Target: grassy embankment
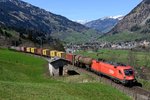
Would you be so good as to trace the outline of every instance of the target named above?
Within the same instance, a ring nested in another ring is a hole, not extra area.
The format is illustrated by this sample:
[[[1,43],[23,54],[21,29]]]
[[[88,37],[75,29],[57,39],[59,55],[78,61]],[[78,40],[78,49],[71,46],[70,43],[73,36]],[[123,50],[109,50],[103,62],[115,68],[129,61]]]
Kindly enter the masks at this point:
[[[101,58],[99,59],[104,59],[108,61],[119,62],[129,65],[133,66],[139,74],[139,76],[142,76],[142,79],[138,78],[141,83],[142,83],[144,88],[150,90],[150,80],[144,80],[143,76],[144,77],[148,77],[149,79],[150,75],[150,62],[149,64],[150,60],[150,53],[148,52],[137,52],[129,50],[115,50],[111,49],[113,50],[107,49],[101,49],[96,52],[90,51],[80,51],[75,53],[79,54],[83,54],[82,55],[91,57],[96,59]],[[147,71],[143,72],[142,73],[141,67],[144,66]]]
[[[47,70],[47,62],[40,58],[35,58],[34,56],[30,56],[26,54],[15,52],[10,51],[6,49],[0,49],[0,100],[99,100],[97,99],[106,100],[114,100],[118,99],[120,100],[124,100],[131,99],[125,95],[112,87],[98,82],[90,83],[86,82],[88,83],[67,82],[54,80],[55,79],[50,77],[46,74]]]

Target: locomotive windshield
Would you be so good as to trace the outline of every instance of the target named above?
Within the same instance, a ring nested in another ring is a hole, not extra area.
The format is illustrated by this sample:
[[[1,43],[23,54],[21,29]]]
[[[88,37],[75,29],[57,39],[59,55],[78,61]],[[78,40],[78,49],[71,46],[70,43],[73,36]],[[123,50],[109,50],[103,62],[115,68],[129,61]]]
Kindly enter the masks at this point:
[[[124,71],[125,75],[129,76],[132,75],[133,75],[133,70],[131,69],[125,69]]]

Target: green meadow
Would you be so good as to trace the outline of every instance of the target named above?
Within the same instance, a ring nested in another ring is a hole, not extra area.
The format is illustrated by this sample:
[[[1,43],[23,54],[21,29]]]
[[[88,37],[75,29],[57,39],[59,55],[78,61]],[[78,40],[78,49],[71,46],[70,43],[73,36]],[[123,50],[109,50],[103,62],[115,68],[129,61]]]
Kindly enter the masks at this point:
[[[35,57],[28,54],[17,52],[11,51],[7,49],[0,49],[0,100],[101,100],[118,100],[128,100],[132,99],[114,88],[105,84],[98,82],[93,82],[79,83],[74,80],[71,82],[60,80],[50,77],[47,73],[48,71],[47,62],[41,58],[39,57]]]

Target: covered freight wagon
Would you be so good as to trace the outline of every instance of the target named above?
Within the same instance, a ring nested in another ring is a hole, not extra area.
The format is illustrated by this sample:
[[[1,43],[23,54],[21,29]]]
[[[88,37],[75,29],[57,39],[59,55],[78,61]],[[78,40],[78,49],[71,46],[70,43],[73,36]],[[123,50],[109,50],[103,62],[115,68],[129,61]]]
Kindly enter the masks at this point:
[[[70,61],[73,65],[74,62],[74,55],[70,53],[66,53],[66,60]]]
[[[43,49],[41,48],[37,48],[35,54],[39,55],[43,55],[42,54]]]

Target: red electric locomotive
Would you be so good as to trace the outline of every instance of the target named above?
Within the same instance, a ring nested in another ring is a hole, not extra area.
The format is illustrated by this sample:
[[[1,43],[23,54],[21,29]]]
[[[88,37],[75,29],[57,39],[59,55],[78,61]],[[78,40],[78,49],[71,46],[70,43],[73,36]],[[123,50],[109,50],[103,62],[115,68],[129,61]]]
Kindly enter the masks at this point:
[[[118,63],[114,63],[110,62],[112,63],[106,62],[93,60],[92,62],[91,69],[92,70],[96,72],[107,76],[114,80],[116,82],[120,82],[125,85],[135,83],[133,82],[137,82],[136,81],[135,77],[134,72],[131,66],[129,66],[122,64]]]

